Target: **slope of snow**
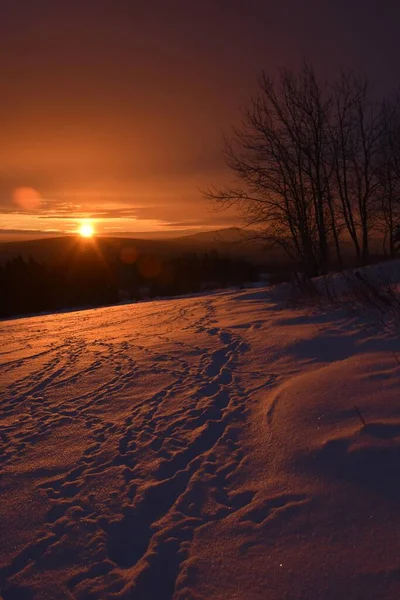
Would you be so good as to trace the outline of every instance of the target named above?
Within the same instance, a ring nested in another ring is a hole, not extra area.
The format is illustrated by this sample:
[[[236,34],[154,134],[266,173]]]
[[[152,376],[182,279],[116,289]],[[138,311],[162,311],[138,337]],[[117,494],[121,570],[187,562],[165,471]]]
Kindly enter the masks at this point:
[[[99,598],[178,600],[227,599],[399,599],[400,405],[398,391],[400,368],[392,353],[399,350],[398,339],[387,332],[376,334],[361,321],[340,311],[311,314],[286,309],[272,290],[243,291],[7,321],[0,324],[1,458],[0,501],[0,587],[3,600]]]

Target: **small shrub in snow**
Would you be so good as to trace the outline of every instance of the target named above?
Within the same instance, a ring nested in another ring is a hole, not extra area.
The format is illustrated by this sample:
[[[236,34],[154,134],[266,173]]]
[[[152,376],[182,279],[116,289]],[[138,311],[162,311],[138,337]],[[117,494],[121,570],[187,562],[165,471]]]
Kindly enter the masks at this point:
[[[289,304],[294,307],[307,306],[331,306],[344,308],[352,313],[361,315],[375,322],[379,321],[380,325],[394,324],[396,328],[400,328],[400,290],[397,270],[393,272],[386,268],[371,267],[363,269],[347,271],[337,274],[330,274],[314,279],[309,278],[303,274],[295,274],[290,283]]]

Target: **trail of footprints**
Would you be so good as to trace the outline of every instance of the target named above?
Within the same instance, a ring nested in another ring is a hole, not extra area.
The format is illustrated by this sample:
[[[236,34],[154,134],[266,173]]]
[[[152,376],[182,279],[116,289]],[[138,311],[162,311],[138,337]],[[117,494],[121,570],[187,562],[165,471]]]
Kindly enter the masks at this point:
[[[127,495],[131,503],[126,506],[122,518],[105,524],[106,544],[106,561],[110,561],[122,569],[136,568],[136,575],[133,581],[112,581],[109,592],[120,591],[119,586],[123,586],[122,597],[148,598],[154,596],[166,600],[172,597],[180,568],[188,553],[196,528],[213,519],[223,518],[252,500],[253,492],[230,498],[227,489],[227,480],[243,458],[237,439],[239,428],[233,424],[244,418],[245,404],[229,394],[226,385],[230,383],[242,342],[227,333],[220,333],[224,345],[210,356],[201,358],[198,372],[185,384],[196,388],[189,410],[185,407],[170,420],[156,416],[163,401],[169,396],[176,394],[181,385],[180,379],[155,397],[140,411],[126,421],[126,430],[119,441],[119,459],[125,466],[125,479],[127,486]],[[155,483],[136,495],[140,479],[135,471],[147,446],[161,457],[154,472],[150,473]],[[214,490],[217,509],[214,514],[205,514],[202,502]],[[90,588],[90,573],[83,589]]]

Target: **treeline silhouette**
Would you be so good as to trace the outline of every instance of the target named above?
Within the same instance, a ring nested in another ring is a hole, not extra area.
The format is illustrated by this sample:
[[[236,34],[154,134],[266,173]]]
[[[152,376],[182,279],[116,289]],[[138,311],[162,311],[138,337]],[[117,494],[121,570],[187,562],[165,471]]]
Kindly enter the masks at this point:
[[[94,245],[63,261],[56,264],[40,263],[32,258],[24,259],[19,256],[10,260],[0,268],[0,317],[7,317],[72,308],[102,306],[117,303],[122,300],[137,300],[185,294],[258,280],[258,267],[248,261],[220,255],[217,251],[202,254],[192,253],[165,259],[152,255],[136,256],[134,248],[123,248],[118,256],[103,256]]]

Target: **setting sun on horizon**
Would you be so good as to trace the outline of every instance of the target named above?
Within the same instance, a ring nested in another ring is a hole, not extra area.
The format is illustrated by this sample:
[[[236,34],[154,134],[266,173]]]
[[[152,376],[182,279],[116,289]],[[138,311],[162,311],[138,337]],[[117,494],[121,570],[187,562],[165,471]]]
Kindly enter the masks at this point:
[[[78,231],[80,236],[86,238],[90,238],[94,236],[95,232],[95,230],[91,222],[85,221],[86,222],[82,222],[80,226]]]

